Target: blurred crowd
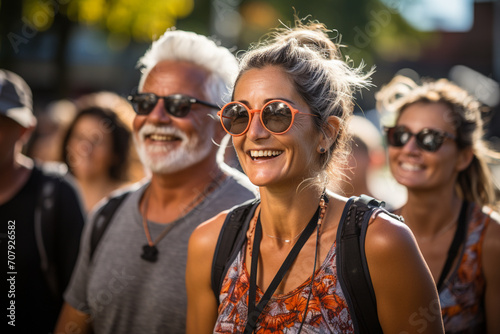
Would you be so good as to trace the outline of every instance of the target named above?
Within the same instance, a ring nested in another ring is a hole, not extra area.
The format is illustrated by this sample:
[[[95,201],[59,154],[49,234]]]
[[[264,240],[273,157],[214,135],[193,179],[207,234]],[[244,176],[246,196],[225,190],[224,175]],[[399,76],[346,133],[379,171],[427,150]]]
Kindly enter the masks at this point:
[[[143,69],[138,91],[127,98],[105,90],[52,102],[38,110],[33,110],[31,92],[24,80],[8,70],[0,71],[0,155],[0,215],[5,222],[17,222],[16,233],[18,264],[31,273],[32,283],[20,278],[18,285],[35,294],[22,296],[25,300],[38,299],[34,309],[19,311],[20,320],[30,319],[30,311],[42,316],[25,328],[43,328],[44,333],[57,327],[57,332],[71,332],[72,323],[84,332],[107,333],[133,332],[143,328],[182,332],[194,332],[207,328],[240,330],[240,294],[228,295],[241,288],[247,273],[237,272],[256,248],[257,229],[263,245],[257,285],[272,285],[268,271],[277,272],[282,262],[265,260],[289,251],[306,229],[299,219],[317,209],[318,231],[304,247],[296,259],[304,266],[318,262],[315,257],[329,255],[318,250],[318,237],[335,245],[335,233],[345,218],[341,207],[350,199],[364,194],[385,202],[384,215],[374,216],[366,238],[369,269],[374,283],[370,291],[390,304],[396,292],[388,293],[391,280],[397,278],[397,253],[393,262],[380,260],[372,245],[382,239],[391,250],[401,240],[407,240],[402,253],[415,261],[401,275],[420,277],[421,297],[408,291],[408,305],[416,305],[425,298],[436,297],[442,320],[434,328],[442,327],[447,333],[498,333],[500,322],[493,316],[500,306],[499,223],[500,155],[485,138],[484,106],[474,95],[446,78],[412,78],[399,74],[377,89],[377,105],[371,110],[355,110],[351,98],[326,95],[329,88],[343,86],[327,75],[332,84],[318,97],[291,79],[297,67],[281,72],[289,63],[269,56],[277,46],[304,51],[320,69],[357,82],[352,87],[368,86],[370,72],[356,81],[327,61],[341,63],[315,25],[291,29],[297,36],[284,35],[268,46],[248,53],[256,58],[242,60],[204,36],[182,31],[167,31],[138,62]],[[248,201],[254,205],[246,224],[240,253],[225,268],[227,276],[214,300],[210,284],[211,260],[226,225],[226,211]],[[277,168],[269,170],[259,166],[291,151],[290,175]],[[391,332],[399,321],[388,321],[387,311],[377,297],[380,316],[378,326]],[[270,147],[288,146],[287,138],[297,144],[285,149],[263,149],[256,153],[245,146],[270,140]],[[282,303],[278,301],[273,312],[261,306],[258,329],[274,323],[269,319]],[[292,328],[315,328],[305,309]],[[299,282],[286,275],[276,295],[285,298],[282,290]],[[314,109],[322,98],[336,104],[331,111]],[[307,306],[315,294],[306,289],[297,294]],[[381,283],[378,267],[390,268],[391,279]],[[108,277],[115,281],[111,300],[99,292],[110,290]],[[301,65],[305,57],[292,53],[287,61]],[[309,123],[319,127],[322,121],[326,127],[301,134]],[[361,319],[347,318],[346,322],[353,331]],[[1,234],[13,241],[14,228],[8,227]],[[303,78],[321,71],[307,68],[301,74]],[[30,221],[29,230],[19,226],[22,220]],[[45,311],[40,309],[45,301],[54,298]],[[297,104],[285,94],[304,99]],[[308,114],[299,110],[298,105],[309,108]],[[252,309],[260,306],[248,304],[248,318]],[[319,41],[304,43],[303,36]],[[352,309],[349,298],[342,307]],[[333,292],[342,301],[343,292]],[[54,265],[49,256],[57,253]],[[281,223],[272,225],[270,216]],[[325,175],[325,187],[318,186]],[[196,53],[202,46],[207,54]],[[404,307],[394,314],[405,313]],[[230,313],[233,320],[223,318]]]

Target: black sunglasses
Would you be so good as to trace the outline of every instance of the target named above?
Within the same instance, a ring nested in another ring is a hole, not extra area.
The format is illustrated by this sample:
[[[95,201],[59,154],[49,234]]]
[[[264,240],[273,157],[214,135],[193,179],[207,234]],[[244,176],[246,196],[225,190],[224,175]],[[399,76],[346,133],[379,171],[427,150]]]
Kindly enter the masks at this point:
[[[417,145],[424,150],[430,152],[435,152],[441,147],[447,137],[448,138],[454,140],[457,138],[453,135],[443,131],[429,128],[425,128],[415,134],[410,131],[407,127],[403,126],[395,126],[397,127],[385,128],[387,139],[390,146],[398,147],[402,147],[408,143],[413,135],[415,136]]]
[[[165,111],[174,117],[183,117],[187,116],[191,109],[191,104],[200,104],[215,109],[220,109],[217,105],[207,102],[185,95],[177,94],[166,96],[158,96],[153,93],[139,93],[128,96],[128,99],[133,106],[135,111],[139,115],[148,115],[154,108],[160,99],[163,99]]]

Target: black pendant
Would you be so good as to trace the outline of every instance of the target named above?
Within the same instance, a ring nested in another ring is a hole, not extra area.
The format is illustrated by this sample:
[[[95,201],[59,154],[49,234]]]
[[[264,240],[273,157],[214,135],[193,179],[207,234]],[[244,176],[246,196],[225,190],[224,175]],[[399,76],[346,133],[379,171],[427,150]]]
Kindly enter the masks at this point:
[[[147,244],[143,246],[143,253],[141,254],[141,258],[147,261],[152,262],[156,262],[158,258],[158,250],[155,245],[151,246],[148,244]]]

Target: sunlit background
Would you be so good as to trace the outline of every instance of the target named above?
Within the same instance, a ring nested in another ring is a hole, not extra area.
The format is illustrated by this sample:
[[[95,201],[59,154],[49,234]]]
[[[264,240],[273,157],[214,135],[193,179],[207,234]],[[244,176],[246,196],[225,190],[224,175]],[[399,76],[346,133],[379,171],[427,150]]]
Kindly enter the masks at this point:
[[[401,70],[411,76],[447,77],[475,93],[484,103],[496,110],[499,104],[500,58],[500,1],[475,0],[279,0],[268,1],[252,0],[0,0],[0,66],[15,71],[24,77],[33,88],[37,112],[43,112],[44,105],[53,100],[63,98],[75,98],[83,94],[99,90],[109,90],[125,95],[136,86],[139,73],[135,66],[138,59],[152,42],[167,29],[174,27],[213,36],[233,51],[244,50],[272,28],[292,24],[294,14],[323,22],[334,31],[330,36],[345,45],[344,54],[358,64],[363,60],[368,66],[377,65],[374,83],[379,87]],[[359,109],[367,113],[374,107],[374,88],[358,99]],[[500,126],[490,126],[488,137],[500,136]],[[499,124],[497,113],[490,112],[494,124]]]
[[[397,73],[402,73],[417,80],[422,77],[451,79],[477,96],[489,109],[484,118],[487,123],[486,138],[500,150],[500,87],[500,0],[216,0],[0,0],[0,67],[10,69],[25,78],[33,90],[36,114],[43,116],[51,102],[62,99],[74,100],[85,94],[105,90],[126,96],[137,86],[139,74],[135,64],[154,39],[158,38],[166,29],[174,27],[212,36],[235,52],[246,49],[275,27],[293,26],[294,15],[324,23],[332,30],[331,37],[345,46],[342,53],[357,65],[363,61],[367,67],[377,66],[373,79],[376,86],[357,97],[356,114],[362,114],[379,126],[378,114],[374,109],[374,93]],[[375,180],[374,188],[385,192],[375,194],[396,207],[404,201],[403,188],[394,183],[387,168]],[[493,170],[500,185],[500,169],[497,165]]]

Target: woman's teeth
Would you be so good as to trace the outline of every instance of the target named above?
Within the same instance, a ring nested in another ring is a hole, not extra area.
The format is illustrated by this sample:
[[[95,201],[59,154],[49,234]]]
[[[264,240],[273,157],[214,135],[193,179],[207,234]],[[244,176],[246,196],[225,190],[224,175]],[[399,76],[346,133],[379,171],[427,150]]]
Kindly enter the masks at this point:
[[[280,155],[282,152],[282,151],[264,150],[261,150],[257,151],[250,151],[250,155],[252,158],[263,157],[272,157]]]
[[[406,163],[402,163],[401,166],[402,169],[409,171],[419,171],[423,169],[422,166],[414,164]]]

